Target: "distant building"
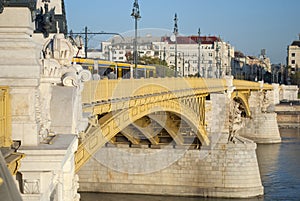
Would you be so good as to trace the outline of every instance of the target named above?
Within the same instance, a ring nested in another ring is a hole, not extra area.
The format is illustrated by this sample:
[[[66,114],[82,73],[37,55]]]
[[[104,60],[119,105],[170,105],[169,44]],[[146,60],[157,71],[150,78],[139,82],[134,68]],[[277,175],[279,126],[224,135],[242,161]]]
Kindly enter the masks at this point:
[[[237,51],[236,50],[235,54],[234,58],[232,62],[232,75],[237,79],[247,80],[252,81],[259,81],[263,80],[268,82],[272,82],[272,78],[271,71],[272,71],[270,59],[265,55],[265,50],[262,50],[262,54],[258,57],[252,56],[247,56],[242,53],[243,52]]]
[[[290,67],[290,73],[292,73],[292,74],[298,71],[299,71],[300,65],[300,33],[299,35],[299,40],[297,40],[293,41],[291,45],[288,46],[287,51],[287,67]]]
[[[271,68],[272,70],[272,83],[286,84],[287,74],[285,66],[282,64],[272,64]]]
[[[199,36],[177,36],[177,70],[179,76],[183,76],[198,75],[198,62],[200,59],[200,75],[203,77],[213,78],[220,77],[231,74],[231,61],[234,56],[234,49],[230,44],[223,41],[218,37],[212,36],[201,36],[200,56],[199,53]],[[175,42],[173,42],[169,36],[157,37],[148,36],[138,38],[138,48],[139,58],[146,56],[154,58],[155,57],[167,63],[170,68],[175,69]],[[129,62],[133,52],[133,37],[127,37],[123,39],[125,40],[115,39],[101,43],[102,50],[102,54],[106,60],[116,61]]]
[[[199,36],[177,36],[177,70],[180,76],[198,75],[198,62],[200,59],[200,76],[208,78],[218,78],[223,77],[231,74],[231,61],[234,56],[234,48],[228,43],[222,41],[220,37],[212,36],[201,36],[199,41]],[[162,37],[160,42],[153,43],[160,58],[162,58],[167,62],[169,66],[174,67],[175,65],[175,42],[169,37]],[[199,42],[201,43],[200,48],[200,56],[199,53]]]

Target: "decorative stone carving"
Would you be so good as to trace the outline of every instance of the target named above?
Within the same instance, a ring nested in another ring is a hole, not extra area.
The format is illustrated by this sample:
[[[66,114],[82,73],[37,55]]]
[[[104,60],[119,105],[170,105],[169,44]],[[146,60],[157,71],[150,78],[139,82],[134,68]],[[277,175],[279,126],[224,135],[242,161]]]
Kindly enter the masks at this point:
[[[40,141],[44,141],[48,136],[55,134],[55,130],[51,130],[53,122],[51,114],[51,110],[54,110],[51,107],[51,100],[53,100],[53,85],[60,85],[70,87],[76,87],[76,91],[72,100],[77,100],[73,102],[74,106],[74,113],[80,109],[81,105],[81,97],[82,83],[91,79],[92,77],[90,71],[83,69],[80,65],[72,64],[72,60],[74,52],[74,48],[69,40],[65,39],[64,34],[57,34],[47,41],[43,47],[41,54],[41,83],[39,87],[39,94],[37,94],[38,102],[37,108],[38,114]]]
[[[73,201],[79,201],[80,199],[80,194],[78,193],[79,185],[79,177],[76,173],[73,179],[73,191],[74,189]]]
[[[84,70],[80,65],[71,65],[74,52],[74,49],[71,43],[66,39],[65,39],[63,34],[56,34],[53,38],[47,41],[43,48],[42,55],[43,58],[41,62],[42,66],[43,77],[48,79],[51,83],[61,83],[65,86],[71,86],[78,87],[80,83],[90,80],[92,76],[88,70]]]
[[[23,182],[23,189],[24,187],[23,192],[25,194],[39,194],[40,192],[40,180],[37,179],[35,180],[24,179]]]
[[[237,102],[233,100],[230,104],[229,124],[229,141],[235,142],[235,138],[237,134],[237,131],[241,129],[243,126],[242,116],[242,112],[239,107],[240,107],[240,103]]]
[[[57,60],[60,65],[65,66],[70,66],[71,64],[74,52],[72,44],[67,40],[65,39],[63,34],[57,34],[55,35],[54,35],[53,39],[48,40],[44,46],[43,49],[44,58],[48,59],[52,59]]]
[[[261,100],[261,111],[262,113],[266,113],[268,112],[268,108],[270,104],[270,101],[267,95],[267,91],[263,91],[263,93],[262,91],[260,96]]]

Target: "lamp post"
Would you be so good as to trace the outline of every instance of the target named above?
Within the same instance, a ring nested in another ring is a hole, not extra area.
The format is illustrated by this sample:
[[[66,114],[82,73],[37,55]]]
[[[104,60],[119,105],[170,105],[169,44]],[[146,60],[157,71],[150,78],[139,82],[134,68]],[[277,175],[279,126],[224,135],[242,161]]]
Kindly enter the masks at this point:
[[[219,58],[220,60],[219,56],[219,52],[220,48],[217,42],[216,49],[216,78],[220,78],[220,63]]]
[[[132,11],[131,15],[135,20],[135,33],[134,46],[134,50],[133,54],[134,58],[135,77],[137,78],[137,65],[138,59],[137,42],[137,21],[141,18],[139,9],[138,0],[134,0],[136,1],[134,2]]]
[[[200,35],[201,37],[200,27],[198,30],[198,77],[200,77],[200,69],[201,57],[200,59],[201,55],[201,53],[200,55],[201,51],[200,49],[201,47],[201,40]],[[204,67],[203,70],[203,75],[202,75],[204,78]]]
[[[177,14],[175,12],[174,23],[174,29],[173,33],[175,38],[175,77],[177,77],[177,40],[178,30],[178,26],[177,22],[178,22]]]

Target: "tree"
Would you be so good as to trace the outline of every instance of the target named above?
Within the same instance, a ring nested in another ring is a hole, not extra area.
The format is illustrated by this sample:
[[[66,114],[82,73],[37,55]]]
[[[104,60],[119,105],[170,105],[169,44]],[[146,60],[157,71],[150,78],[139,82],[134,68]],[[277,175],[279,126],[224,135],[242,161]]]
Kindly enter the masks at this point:
[[[299,88],[300,86],[300,71],[298,71],[293,74],[291,74],[291,84],[294,85],[298,85]]]
[[[162,61],[160,58],[156,57],[152,57],[144,55],[145,56],[140,57],[139,62],[142,64],[149,65],[153,64],[158,65],[162,65],[167,66],[167,62],[166,61]]]

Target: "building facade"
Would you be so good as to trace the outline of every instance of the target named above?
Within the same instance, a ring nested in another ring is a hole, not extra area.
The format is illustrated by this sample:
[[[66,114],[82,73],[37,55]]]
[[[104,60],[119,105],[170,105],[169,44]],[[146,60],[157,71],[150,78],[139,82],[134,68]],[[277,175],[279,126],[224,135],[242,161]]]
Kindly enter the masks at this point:
[[[145,36],[145,37],[138,37],[138,48],[139,58],[146,56],[154,58],[158,58],[162,61],[166,62],[169,67],[174,70],[177,68],[178,76],[194,76],[199,73],[201,77],[212,78],[219,78],[231,74],[231,61],[234,56],[234,49],[230,44],[223,41],[218,37],[214,36],[190,36],[179,36],[176,38],[177,44],[168,36],[156,37]],[[133,37],[128,37],[121,41],[112,39],[111,41],[101,42],[102,52],[102,59],[121,62],[130,62],[130,59],[133,53]],[[175,65],[175,60],[177,60],[177,66]],[[177,45],[177,52],[176,51],[175,45]],[[177,59],[174,58],[176,54]]]
[[[268,82],[272,82],[272,78],[271,71],[272,71],[270,58],[268,58],[265,54],[261,54],[259,57],[251,56],[244,55],[242,52],[236,50],[234,58],[232,61],[232,74],[234,78],[239,79],[253,81],[259,81],[263,80]]]
[[[231,74],[231,61],[234,56],[234,48],[229,44],[221,40],[220,37],[212,36],[179,36],[176,38],[176,42],[171,40],[171,37],[162,37],[160,42],[153,43],[156,51],[158,51],[159,57],[166,61],[171,68],[175,68],[175,64],[176,46],[177,44],[177,71],[180,76],[194,76],[199,73],[201,77],[212,78],[218,78],[223,77]]]
[[[291,73],[295,73],[295,72],[299,71],[300,65],[300,33],[299,35],[299,40],[296,40],[291,43],[292,44],[288,46],[287,51],[287,66],[290,67],[290,71]]]

